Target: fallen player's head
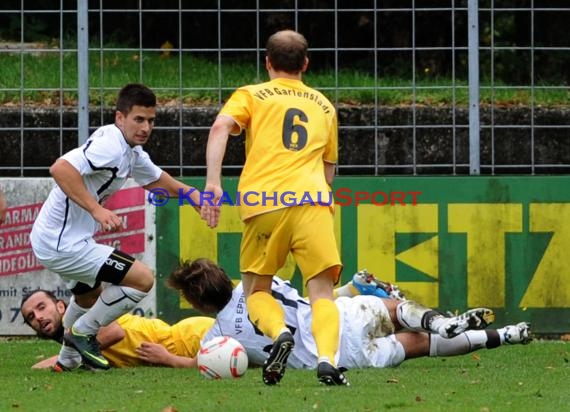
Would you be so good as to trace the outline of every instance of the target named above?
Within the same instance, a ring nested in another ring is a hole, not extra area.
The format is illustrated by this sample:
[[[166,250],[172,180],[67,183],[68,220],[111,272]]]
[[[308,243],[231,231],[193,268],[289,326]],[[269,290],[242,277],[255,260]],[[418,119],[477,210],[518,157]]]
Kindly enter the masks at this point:
[[[20,309],[25,322],[42,338],[62,341],[64,329],[62,321],[66,308],[66,304],[55,296],[53,292],[41,289],[37,289],[26,295],[21,302]]]
[[[167,281],[168,286],[181,292],[185,299],[197,310],[203,313],[210,314],[217,313],[223,309],[231,299],[233,287],[231,280],[222,268],[210,260],[205,258],[200,258],[193,261],[184,261],[171,273]]]

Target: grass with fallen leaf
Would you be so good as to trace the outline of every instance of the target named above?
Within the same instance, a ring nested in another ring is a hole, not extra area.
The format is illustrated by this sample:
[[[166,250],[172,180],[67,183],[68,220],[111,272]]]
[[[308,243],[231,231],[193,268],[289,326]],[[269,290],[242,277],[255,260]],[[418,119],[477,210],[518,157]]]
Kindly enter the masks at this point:
[[[410,360],[393,369],[350,370],[347,374],[352,386],[346,388],[319,386],[314,371],[289,369],[280,385],[273,387],[263,386],[259,369],[249,369],[244,377],[236,380],[209,381],[201,377],[197,370],[154,368],[115,369],[97,373],[82,371],[58,374],[45,370],[31,370],[30,365],[58,351],[56,343],[31,339],[8,339],[0,342],[0,357],[2,364],[0,371],[0,411],[138,411],[184,412],[189,411],[439,411],[483,412],[519,410],[530,411],[556,411],[567,410],[570,400],[568,385],[570,381],[570,343],[558,341],[536,341],[526,346],[503,347],[493,350],[481,350],[464,356],[449,358],[425,358]]]

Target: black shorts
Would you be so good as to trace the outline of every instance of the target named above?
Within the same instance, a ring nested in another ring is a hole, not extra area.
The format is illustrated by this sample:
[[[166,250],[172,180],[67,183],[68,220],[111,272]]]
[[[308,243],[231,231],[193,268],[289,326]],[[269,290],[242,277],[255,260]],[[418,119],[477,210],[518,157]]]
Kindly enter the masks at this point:
[[[121,283],[135,261],[135,258],[119,250],[115,249],[109,256],[106,261],[100,269],[97,275],[96,282],[107,282],[116,285]]]
[[[87,293],[100,287],[101,283],[105,282],[117,285],[121,283],[134,262],[135,258],[119,250],[115,249],[107,259],[98,272],[95,284],[91,286],[82,282],[78,282],[75,287],[70,290],[75,295],[82,295]]]

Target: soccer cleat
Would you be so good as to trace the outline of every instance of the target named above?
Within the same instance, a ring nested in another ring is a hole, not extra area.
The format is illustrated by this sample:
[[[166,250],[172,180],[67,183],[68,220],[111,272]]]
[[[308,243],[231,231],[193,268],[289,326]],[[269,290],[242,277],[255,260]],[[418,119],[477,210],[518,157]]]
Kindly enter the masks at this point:
[[[317,375],[319,382],[329,386],[351,386],[342,372],[345,370],[338,369],[329,363],[325,361],[318,363],[317,371]]]
[[[103,369],[97,368],[95,368],[85,363],[82,363],[77,366],[78,367],[70,368],[63,365],[58,361],[51,367],[51,372],[56,373],[61,373],[74,371],[79,370],[79,371],[98,372],[103,371]]]
[[[58,361],[56,361],[56,363],[52,366],[51,371],[51,372],[56,373],[60,373],[72,371],[72,369],[67,367],[63,365]]]
[[[372,295],[383,298],[393,298],[401,300],[405,299],[403,294],[396,285],[381,281],[375,278],[373,274],[369,273],[365,268],[353,275],[352,284],[359,292],[362,295]]]
[[[484,329],[495,320],[494,312],[490,309],[484,308],[475,308],[467,311],[459,315],[447,319],[438,329],[439,335],[445,338],[452,338],[468,330],[477,330]]]
[[[294,339],[292,334],[288,331],[280,334],[274,343],[268,357],[265,361],[262,370],[262,376],[263,382],[267,385],[274,385],[280,382],[284,375],[287,364],[287,360],[294,347]]]
[[[73,326],[70,331],[64,334],[64,340],[66,344],[76,349],[80,353],[84,363],[94,368],[103,369],[109,369],[110,365],[107,359],[102,356],[97,340],[95,335],[82,334],[76,331]]]
[[[529,344],[532,340],[530,332],[530,324],[526,322],[521,322],[517,324],[505,326],[503,335],[505,343],[510,344]]]

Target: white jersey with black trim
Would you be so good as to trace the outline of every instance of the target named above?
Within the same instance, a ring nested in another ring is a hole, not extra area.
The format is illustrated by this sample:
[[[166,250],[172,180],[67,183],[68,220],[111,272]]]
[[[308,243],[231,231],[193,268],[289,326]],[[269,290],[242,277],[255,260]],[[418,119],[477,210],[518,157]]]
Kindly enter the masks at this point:
[[[296,345],[288,360],[290,366],[296,368],[316,368],[317,351],[311,331],[311,308],[308,301],[300,296],[298,292],[290,283],[274,276],[272,287],[272,294],[282,306],[285,312],[285,322],[294,335]],[[272,346],[272,340],[266,336],[253,325],[248,316],[245,299],[241,281],[233,291],[232,298],[222,311],[217,314],[215,324],[205,335],[202,342],[205,342],[217,336],[231,336],[237,339],[246,349],[250,363],[262,365]]]
[[[121,188],[130,176],[140,185],[143,186],[158,180],[162,172],[151,160],[141,146],[130,147],[118,127],[113,124],[99,127],[83,145],[66,153],[61,157],[78,170],[88,191],[101,205],[106,198]],[[88,212],[69,199],[60,187],[56,184],[45,201],[34,223],[30,237],[34,248],[67,252],[72,252],[85,245],[85,241],[91,238],[99,228],[98,224]]]
[[[405,358],[405,353],[400,343],[395,339],[394,326],[383,300],[375,296],[356,296],[352,298],[340,297],[335,300],[340,316],[340,331],[339,350],[336,357],[336,364],[345,368],[390,367],[399,365]],[[311,331],[312,314],[308,300],[300,296],[298,292],[290,283],[274,276],[272,287],[272,294],[281,303],[286,315],[286,323],[293,333],[295,341],[295,347],[288,359],[288,366],[297,369],[316,369],[318,357],[314,340]],[[218,336],[230,336],[240,341],[247,351],[250,363],[257,365],[262,365],[272,346],[272,341],[255,328],[249,319],[241,282],[233,291],[232,299],[217,316],[214,326],[204,336],[202,343]]]

